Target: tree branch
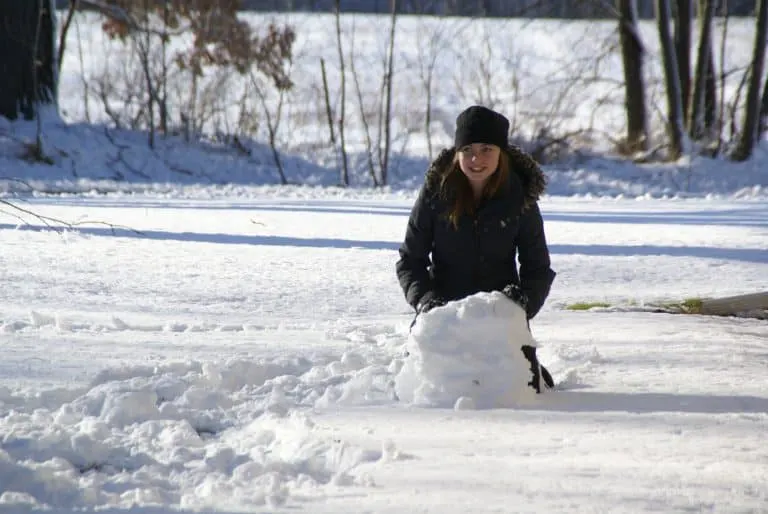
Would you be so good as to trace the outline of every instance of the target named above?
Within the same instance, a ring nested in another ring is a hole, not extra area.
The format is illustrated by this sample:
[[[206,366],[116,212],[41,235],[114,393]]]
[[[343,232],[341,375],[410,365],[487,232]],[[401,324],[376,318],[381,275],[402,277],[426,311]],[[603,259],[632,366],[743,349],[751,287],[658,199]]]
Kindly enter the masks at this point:
[[[95,225],[109,227],[114,236],[118,229],[125,230],[141,235],[143,233],[133,228],[97,220],[91,221],[86,220],[74,222],[68,222],[58,218],[43,215],[17,205],[4,199],[0,199],[0,205],[9,207],[13,210],[9,211],[0,209],[0,213],[4,213],[17,219],[22,222],[27,226],[31,226],[29,222],[23,215],[31,216],[41,222],[48,228],[55,231],[60,232],[66,229],[73,230],[80,226]]]

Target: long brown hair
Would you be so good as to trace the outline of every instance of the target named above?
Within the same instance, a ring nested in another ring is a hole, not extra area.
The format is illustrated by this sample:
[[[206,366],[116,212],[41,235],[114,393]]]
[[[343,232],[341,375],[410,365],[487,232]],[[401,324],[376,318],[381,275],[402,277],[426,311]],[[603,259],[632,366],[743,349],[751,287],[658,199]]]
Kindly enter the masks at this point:
[[[478,202],[475,198],[469,181],[462,171],[459,164],[459,154],[458,149],[443,175],[440,184],[440,193],[442,197],[452,201],[447,217],[456,230],[460,219],[464,214],[473,215],[478,207]],[[507,180],[509,172],[509,157],[503,148],[499,155],[498,169],[489,178],[483,189],[482,198],[493,197]]]

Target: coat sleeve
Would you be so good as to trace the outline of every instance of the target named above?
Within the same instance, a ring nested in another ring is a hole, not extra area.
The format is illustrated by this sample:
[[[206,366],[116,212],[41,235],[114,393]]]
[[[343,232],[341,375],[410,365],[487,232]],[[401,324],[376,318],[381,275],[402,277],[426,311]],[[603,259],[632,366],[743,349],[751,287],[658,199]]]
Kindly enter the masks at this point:
[[[396,264],[397,276],[408,303],[415,308],[425,295],[433,295],[433,283],[429,272],[430,260],[430,254],[433,245],[434,227],[434,209],[431,204],[430,195],[425,185],[421,190],[412,208],[406,229],[405,238],[399,249],[399,259]]]
[[[551,268],[550,256],[545,236],[542,216],[538,204],[534,202],[521,216],[520,227],[517,244],[521,287],[528,297],[527,315],[529,319],[533,318],[540,310],[548,296],[556,274]]]

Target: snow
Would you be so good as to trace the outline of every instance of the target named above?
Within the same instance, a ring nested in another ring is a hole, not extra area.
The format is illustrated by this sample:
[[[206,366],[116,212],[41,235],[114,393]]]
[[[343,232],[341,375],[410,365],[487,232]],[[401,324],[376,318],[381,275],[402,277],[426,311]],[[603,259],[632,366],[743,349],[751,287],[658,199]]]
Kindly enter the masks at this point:
[[[521,352],[522,345],[538,346],[527,327],[525,311],[499,292],[477,294],[432,310],[416,318],[406,346],[407,357],[395,378],[395,391],[399,400],[421,406],[449,407],[454,405],[458,409],[514,407],[536,396],[528,385],[531,378],[530,365]]]
[[[417,144],[395,160],[398,169],[389,188],[368,189],[359,170],[354,188],[333,187],[338,173],[328,158],[302,149],[306,134],[296,130],[297,148],[283,157],[289,179],[304,185],[278,186],[269,150],[257,142],[247,160],[221,146],[164,139],[150,152],[144,134],[80,123],[75,59],[66,59],[61,73],[65,120],[45,119],[44,128],[52,165],[19,160],[35,124],[0,122],[0,324],[0,512],[91,512],[156,514],[176,512],[624,512],[762,512],[768,502],[768,377],[768,327],[765,320],[653,313],[660,302],[765,291],[768,280],[768,149],[764,140],[751,160],[739,164],[687,156],[676,163],[639,165],[598,156],[546,166],[550,187],[541,204],[556,277],[551,296],[527,331],[517,307],[497,293],[484,293],[440,307],[414,320],[394,275],[397,252],[427,159]],[[532,343],[558,384],[558,390],[535,396],[525,385],[527,367],[518,346]],[[546,31],[534,22],[535,35],[572,40],[584,29]],[[577,302],[605,302],[611,306],[579,312],[567,308]],[[569,46],[559,39],[542,43],[560,58]],[[466,99],[439,96],[443,108]]]
[[[692,296],[715,296],[760,291],[768,276],[768,218],[762,201],[730,199],[596,199],[548,197],[541,203],[557,276],[551,297],[531,325],[541,360],[554,375],[560,390],[536,396],[521,388],[519,338],[526,336],[513,304],[490,292],[430,311],[408,332],[413,317],[395,280],[394,265],[411,200],[384,192],[310,197],[236,196],[228,200],[202,187],[187,199],[148,194],[26,197],[24,207],[60,219],[113,222],[139,231],[87,225],[60,233],[31,220],[30,227],[9,219],[2,223],[0,323],[4,354],[0,371],[0,503],[11,512],[52,508],[54,513],[86,508],[168,512],[178,509],[232,512],[244,511],[375,512],[609,511],[628,512],[698,510],[759,511],[768,499],[764,436],[768,423],[765,368],[768,334],[764,320],[649,313],[649,304]],[[564,308],[575,301],[609,301],[614,307],[577,313]]]

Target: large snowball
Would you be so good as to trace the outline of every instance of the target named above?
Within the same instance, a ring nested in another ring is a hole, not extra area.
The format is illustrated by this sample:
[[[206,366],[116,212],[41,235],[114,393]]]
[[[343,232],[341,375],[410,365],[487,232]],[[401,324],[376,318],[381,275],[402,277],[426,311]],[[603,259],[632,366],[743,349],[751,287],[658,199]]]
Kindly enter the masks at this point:
[[[530,365],[521,352],[521,345],[537,346],[527,327],[525,311],[499,292],[477,294],[432,310],[418,317],[406,346],[409,353],[402,368],[395,378],[395,390],[400,400],[417,405],[452,408],[460,397],[471,398],[477,408],[511,407],[534,398],[535,392],[527,385],[531,378]]]

